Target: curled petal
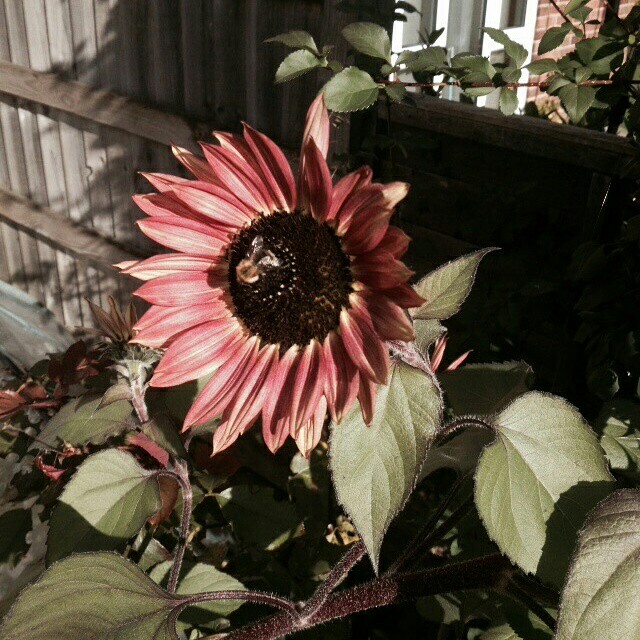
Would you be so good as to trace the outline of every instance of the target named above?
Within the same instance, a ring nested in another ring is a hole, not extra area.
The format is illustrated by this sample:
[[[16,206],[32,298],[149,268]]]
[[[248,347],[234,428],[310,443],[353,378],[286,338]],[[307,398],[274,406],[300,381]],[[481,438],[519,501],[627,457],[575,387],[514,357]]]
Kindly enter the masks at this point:
[[[330,124],[329,115],[325,105],[324,97],[324,93],[319,93],[312,103],[307,113],[302,143],[302,149],[305,149],[309,141],[313,139],[323,157],[327,157],[330,139]]]
[[[299,178],[299,206],[304,210],[309,211],[319,223],[325,220],[330,208],[332,193],[331,175],[325,159],[314,140],[311,138],[303,150]]]
[[[371,426],[374,417],[376,393],[377,389],[375,382],[361,377],[358,395],[364,422],[367,426]]]
[[[317,404],[313,417],[305,423],[302,427],[298,429],[294,437],[297,446],[300,452],[307,458],[320,441],[322,433],[322,429],[327,415],[327,400],[322,396]]]
[[[410,186],[409,184],[402,182],[391,182],[381,186],[388,208],[393,209],[405,198],[408,193]]]

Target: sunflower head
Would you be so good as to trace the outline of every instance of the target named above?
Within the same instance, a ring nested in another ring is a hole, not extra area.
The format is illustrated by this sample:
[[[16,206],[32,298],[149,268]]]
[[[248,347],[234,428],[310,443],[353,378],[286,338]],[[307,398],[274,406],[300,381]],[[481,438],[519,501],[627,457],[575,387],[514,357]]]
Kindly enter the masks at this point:
[[[245,124],[243,137],[217,132],[218,145],[202,144],[204,159],[177,147],[173,153],[195,177],[191,180],[155,173],[147,176],[159,193],[134,197],[148,217],[138,223],[144,234],[173,251],[133,264],[123,265],[125,272],[146,282],[136,292],[152,306],[135,326],[134,342],[165,350],[150,385],[168,388],[215,372],[185,417],[185,429],[219,416],[221,423],[214,434],[213,453],[228,447],[261,416],[265,444],[275,452],[290,435],[306,455],[318,444],[327,413],[338,423],[358,399],[366,422],[373,417],[376,385],[386,381],[390,363],[386,341],[410,341],[414,335],[406,310],[423,302],[406,281],[412,274],[400,260],[408,245],[408,236],[388,223],[398,202],[404,198],[409,187],[404,183],[374,184],[370,168],[363,167],[333,184],[326,161],[330,123],[322,96],[318,96],[308,112],[297,179],[280,149],[268,138]]]

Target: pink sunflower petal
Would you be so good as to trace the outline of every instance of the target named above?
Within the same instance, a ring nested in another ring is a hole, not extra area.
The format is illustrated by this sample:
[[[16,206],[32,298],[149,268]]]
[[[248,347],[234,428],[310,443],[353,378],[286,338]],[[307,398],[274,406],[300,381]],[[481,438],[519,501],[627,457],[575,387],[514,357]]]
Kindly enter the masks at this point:
[[[366,187],[371,183],[372,173],[370,167],[364,166],[340,179],[333,190],[331,206],[327,217],[327,221],[332,221],[337,219],[345,205],[355,192],[362,188]]]
[[[306,422],[295,434],[294,438],[300,452],[307,458],[320,441],[322,435],[322,431],[327,413],[327,400],[322,396],[317,404],[313,417]]]
[[[355,226],[367,218],[373,212],[383,212],[386,216],[387,210],[384,205],[384,198],[380,186],[376,184],[372,184],[368,186],[360,188],[356,191],[346,200],[337,214],[336,221],[336,233],[340,236],[346,235],[353,222]]]
[[[374,417],[377,386],[374,381],[362,378],[360,380],[360,388],[358,394],[358,400],[359,400],[364,421],[367,426],[371,426]]]
[[[191,172],[197,179],[216,184],[218,183],[215,173],[205,159],[197,156],[185,149],[172,144],[172,151],[177,160]]]
[[[163,193],[171,190],[171,187],[177,184],[183,184],[191,181],[189,179],[168,174],[142,172],[141,175],[147,179],[150,184],[160,192]]]
[[[354,218],[352,223],[342,239],[342,243],[346,252],[351,255],[358,255],[372,250],[377,247],[384,237],[389,227],[389,222],[392,212],[384,209],[374,209],[369,211],[366,215],[361,215]]]
[[[366,316],[356,308],[342,310],[340,317],[340,333],[347,354],[360,371],[365,376],[381,384],[385,384],[390,364],[388,351],[384,342],[379,339],[371,322]]]
[[[249,223],[255,218],[255,214],[243,207],[242,203],[234,198],[224,189],[216,185],[210,185],[200,182],[194,182],[187,185],[177,185],[172,189],[175,196],[185,205],[202,216],[216,223],[230,227],[235,230]]]
[[[325,221],[330,209],[332,193],[331,175],[325,159],[314,140],[311,138],[303,150],[299,174],[299,186],[298,190],[299,206],[304,210],[310,212],[319,223]]]
[[[325,339],[323,351],[325,374],[325,393],[332,418],[336,423],[340,423],[344,415],[348,413],[356,399],[359,387],[359,374],[357,369],[345,352],[342,340],[335,332],[331,332]]]
[[[140,261],[135,261],[122,269],[123,273],[144,281],[170,274],[179,273],[184,271],[205,272],[210,270],[215,263],[209,258],[193,256],[179,253],[180,254],[163,254]]]
[[[363,254],[356,256],[351,266],[352,272],[356,279],[373,288],[386,289],[394,287],[406,282],[413,274],[411,270],[407,268],[405,264],[393,257],[392,255],[382,251],[374,251],[367,254]]]
[[[322,348],[315,338],[304,350],[298,367],[292,400],[291,412],[292,418],[290,428],[295,431],[299,426],[308,422],[314,414],[317,404],[324,392],[325,380],[325,374],[322,357]]]
[[[231,312],[226,303],[220,301],[214,304],[209,303],[204,305],[190,305],[186,307],[166,307],[152,306],[142,317],[134,328],[138,332],[131,342],[141,344],[153,348],[161,348],[173,337],[192,328],[218,318],[231,316]]]
[[[187,414],[184,422],[183,431],[191,426],[201,424],[222,415],[234,393],[238,380],[242,379],[246,366],[255,360],[259,346],[259,338],[255,337],[245,338],[221,355],[226,359],[219,367],[197,398]]]
[[[201,143],[206,158],[222,184],[229,192],[234,195],[252,211],[267,213],[274,209],[275,205],[266,187],[252,166],[236,153],[220,147],[205,143]]]
[[[225,251],[229,241],[229,234],[212,228],[193,220],[182,218],[155,217],[136,221],[139,228],[150,238],[156,242],[170,249],[200,257],[217,258]]]
[[[134,294],[152,304],[169,307],[204,304],[214,302],[222,296],[223,292],[222,287],[226,285],[226,279],[206,273],[189,272],[167,275],[145,282]]]
[[[268,187],[278,208],[287,211],[292,211],[296,205],[296,194],[295,181],[289,163],[280,148],[268,137],[254,130],[248,125],[244,123],[244,134],[246,141],[254,155],[255,159],[259,166],[264,180]]]
[[[261,350],[254,361],[247,367],[245,376],[238,384],[238,392],[223,413],[222,422],[214,432],[212,456],[228,447],[254,423],[262,408],[268,390],[265,384],[277,356],[277,346],[269,345]]]
[[[410,186],[409,184],[402,182],[393,182],[381,185],[382,190],[387,203],[388,208],[393,209],[407,196]]]
[[[305,149],[309,140],[313,139],[323,157],[326,158],[328,153],[330,138],[330,125],[329,114],[325,105],[324,97],[324,93],[319,93],[312,103],[307,113],[302,143],[302,149]]]
[[[381,242],[377,245],[376,249],[388,252],[396,258],[400,258],[405,254],[410,242],[410,238],[400,229],[394,226],[389,226]]]
[[[227,317],[210,321],[194,327],[185,331],[171,341],[160,363],[155,371],[150,384],[155,387],[174,387],[189,381],[203,377],[215,371],[227,357],[226,353],[232,350],[245,340],[241,327],[233,318]]]
[[[411,341],[415,339],[412,323],[406,311],[384,296],[368,293],[357,297],[365,307],[380,338],[386,341],[392,340],[407,341]],[[352,296],[355,300],[356,295]]]
[[[297,364],[300,353],[299,348],[294,345],[281,357],[279,363],[273,370],[268,382],[269,392],[263,408],[262,415],[263,438],[270,451],[274,453],[283,445],[289,434],[288,408],[290,403],[291,390],[295,381]]]
[[[416,308],[422,306],[425,301],[415,290],[412,286],[406,283],[404,283],[395,287],[386,289],[382,293],[399,306],[406,309]]]

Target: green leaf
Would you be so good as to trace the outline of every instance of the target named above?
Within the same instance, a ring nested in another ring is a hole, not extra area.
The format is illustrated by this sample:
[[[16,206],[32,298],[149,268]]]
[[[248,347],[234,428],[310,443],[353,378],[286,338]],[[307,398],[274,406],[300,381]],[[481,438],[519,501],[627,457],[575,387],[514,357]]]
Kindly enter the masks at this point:
[[[105,442],[108,438],[127,430],[133,423],[131,415],[132,407],[128,400],[122,400],[114,402],[105,407],[98,409],[103,396],[81,396],[72,400],[62,407],[59,412],[48,421],[39,435],[39,442],[51,447],[56,447],[64,442],[76,446],[90,443],[99,444]]]
[[[560,88],[558,94],[572,121],[576,124],[580,122],[588,110],[593,104],[595,100],[597,88],[589,86],[581,86],[571,83]]]
[[[485,416],[495,413],[517,397],[530,390],[533,379],[533,369],[524,361],[511,361],[503,363],[489,363],[469,364],[452,371],[444,371],[437,376],[445,394],[446,404],[452,408],[455,414],[459,416],[468,415]]]
[[[231,487],[216,495],[217,500],[225,517],[231,524],[235,533],[240,540],[257,545],[269,551],[275,550],[297,535],[300,529],[300,520],[293,505],[285,500],[277,500],[272,489],[259,486],[254,487],[245,485]]]
[[[122,557],[111,553],[88,553],[73,556],[51,566],[37,581],[22,592],[0,627],[0,636],[5,640],[24,640],[31,637],[40,640],[77,640],[81,638],[100,640],[178,640],[177,635],[168,615],[180,602],[158,586],[135,565]]]
[[[538,55],[543,55],[561,46],[571,29],[571,25],[564,23],[562,25],[548,29],[542,37],[538,47]]]
[[[581,532],[561,598],[556,640],[586,640],[592,638],[602,640],[639,639],[640,635],[638,611],[638,595],[640,588],[640,489],[627,489],[616,492],[600,504],[589,514],[586,524]]]
[[[547,73],[558,72],[558,66],[556,61],[552,59],[547,58],[543,58],[530,63],[526,67],[531,75],[541,75]]]
[[[499,104],[501,112],[506,115],[512,115],[518,108],[518,97],[515,90],[505,87],[500,88]]]
[[[482,451],[493,439],[492,435],[487,429],[480,427],[467,427],[466,429],[444,444],[437,447],[429,448],[420,476],[421,480],[437,470],[444,468],[453,469],[459,477],[463,477],[473,470]]]
[[[405,64],[408,71],[414,72],[427,71],[436,71],[447,65],[447,50],[443,47],[431,47],[417,51],[404,51],[398,59],[396,64]]]
[[[432,377],[405,364],[398,364],[393,369],[389,384],[378,388],[374,417],[370,427],[365,426],[359,405],[355,406],[341,424],[331,426],[329,452],[334,485],[338,499],[353,522],[365,544],[376,572],[383,538],[391,522],[403,507],[414,487],[429,445],[441,422],[442,410],[440,390]]]
[[[635,472],[640,471],[640,406],[637,402],[621,399],[616,399],[604,403],[600,413],[595,423],[597,430],[602,433],[601,442],[610,464],[613,469]]]
[[[420,352],[425,353],[430,346],[440,337],[446,332],[446,328],[437,319],[427,320],[419,320],[415,319],[413,325],[414,332],[416,337],[415,342],[416,346]]]
[[[327,82],[324,88],[326,107],[331,110],[338,112],[350,112],[364,109],[375,103],[379,93],[378,85],[369,74],[355,67],[348,67],[337,74]]]
[[[183,596],[207,592],[247,590],[240,581],[208,564],[202,563],[185,563],[182,568],[181,575],[176,591],[176,595]],[[211,614],[218,616],[227,616],[240,607],[245,602],[240,600],[219,600],[196,605],[180,617],[187,621],[199,625],[204,624],[212,618]],[[172,564],[169,560],[155,566],[149,575],[159,585],[166,586]]]
[[[359,52],[372,57],[382,59],[390,63],[391,61],[391,44],[389,35],[385,29],[377,24],[369,22],[358,22],[347,25],[342,31],[343,37],[348,41],[351,46]]]
[[[321,56],[313,37],[308,32],[301,30],[294,30],[281,34],[277,35],[264,41],[266,43],[280,43],[292,49],[305,49],[313,53],[317,56]]]
[[[74,552],[112,549],[137,533],[148,519],[160,509],[161,503],[159,487],[155,472],[146,470],[140,466],[132,455],[111,448],[90,456],[82,463],[66,486],[52,514],[48,539],[46,561],[50,563]]]
[[[538,392],[530,392],[519,397],[492,419],[497,439],[483,451],[478,464],[475,481],[475,498],[478,511],[490,536],[507,556],[528,573],[536,573],[540,579],[558,586],[562,584],[570,553],[587,512],[612,489],[611,479],[602,450],[595,436],[577,410],[562,398]]]
[[[487,33],[491,38],[500,44],[502,44],[506,53],[513,61],[517,67],[522,67],[528,56],[528,51],[520,44],[512,40],[504,31],[493,28],[486,27],[482,30]]]
[[[277,69],[275,78],[277,83],[283,83],[294,79],[322,65],[322,61],[313,53],[305,49],[300,49],[289,54],[283,61]]]
[[[469,294],[473,285],[478,267],[484,256],[495,249],[490,248],[477,251],[447,263],[427,275],[415,285],[416,292],[427,301],[418,309],[410,313],[416,319],[435,319],[444,320],[458,312],[462,304]]]
[[[163,415],[155,415],[146,423],[141,428],[142,432],[148,437],[170,453],[181,458],[189,457],[186,451],[175,426],[171,419]]]
[[[397,84],[385,85],[385,91],[388,96],[392,100],[396,102],[401,102],[405,97],[407,93],[406,87],[402,84]]]

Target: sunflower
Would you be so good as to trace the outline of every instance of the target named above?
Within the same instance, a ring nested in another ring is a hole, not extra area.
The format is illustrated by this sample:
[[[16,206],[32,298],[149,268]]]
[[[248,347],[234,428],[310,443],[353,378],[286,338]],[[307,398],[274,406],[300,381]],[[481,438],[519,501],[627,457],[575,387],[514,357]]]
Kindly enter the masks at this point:
[[[408,236],[388,223],[398,202],[406,196],[408,185],[396,182],[385,185],[374,183],[368,166],[343,177],[334,187],[326,161],[331,123],[322,96],[317,97],[307,115],[297,182],[283,152],[266,136],[245,125],[243,137],[215,132],[219,145],[202,144],[204,159],[174,146],[174,154],[195,177],[195,181],[163,174],[145,175],[159,193],[133,197],[148,217],[137,223],[149,238],[175,252],[121,265],[125,273],[145,281],[135,294],[152,305],[136,325],[135,343],[166,350],[149,384],[155,387],[172,387],[214,373],[186,415],[184,429],[218,418],[222,419],[213,436],[213,454],[227,448],[261,416],[264,441],[273,453],[291,436],[305,456],[317,445],[327,413],[338,423],[358,398],[365,422],[370,423],[374,412],[376,385],[386,383],[390,362],[386,341],[413,340],[413,328],[405,310],[424,302],[406,282],[413,273],[399,260],[408,247]]]

